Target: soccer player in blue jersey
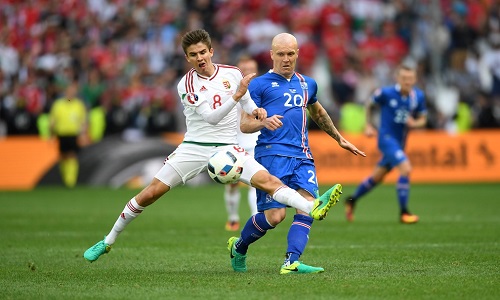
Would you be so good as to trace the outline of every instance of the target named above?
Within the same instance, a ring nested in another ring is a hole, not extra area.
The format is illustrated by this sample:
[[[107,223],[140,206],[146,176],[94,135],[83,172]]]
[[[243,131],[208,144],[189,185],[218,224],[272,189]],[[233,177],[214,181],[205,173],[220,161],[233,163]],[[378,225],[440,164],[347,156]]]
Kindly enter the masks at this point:
[[[110,251],[117,238],[129,224],[139,216],[143,211],[172,189],[185,183],[207,169],[207,163],[212,155],[218,152],[233,149],[239,152],[243,161],[243,170],[239,180],[245,184],[264,189],[277,201],[307,212],[313,219],[322,220],[334,203],[338,202],[340,196],[333,187],[312,202],[307,199],[272,175],[237,144],[237,103],[247,113],[254,115],[264,122],[267,116],[265,109],[256,107],[247,90],[248,84],[255,74],[251,73],[244,77],[239,69],[232,66],[213,63],[212,58],[214,52],[210,35],[205,30],[195,29],[184,34],[181,41],[186,60],[192,67],[181,79],[177,86],[179,97],[184,108],[187,128],[183,141],[165,160],[163,165],[150,183],[127,203],[107,235],[84,252],[84,258],[91,263]]]
[[[243,114],[240,126],[241,130],[246,133],[260,131],[254,155],[257,160],[285,184],[312,202],[318,196],[318,186],[315,167],[311,151],[308,144],[308,135],[307,122],[308,115],[343,148],[355,154],[365,156],[365,154],[341,136],[326,111],[317,99],[317,84],[314,79],[295,72],[295,68],[299,52],[297,41],[293,34],[281,33],[274,37],[270,53],[273,64],[273,69],[251,81],[249,87],[250,94],[257,106],[266,109],[271,116],[260,121],[247,114]],[[257,204],[259,212],[249,219],[242,230],[239,238],[231,237],[227,243],[234,271],[243,272],[247,270],[246,257],[249,245],[264,236],[268,230],[273,229],[285,219],[287,206],[276,202],[268,193],[257,191]],[[288,233],[288,246],[285,260],[280,270],[280,274],[316,273],[323,272],[323,268],[306,265],[299,260],[306,246],[313,219],[305,212],[297,210]],[[340,194],[342,187],[338,184],[334,186],[334,193]]]
[[[411,165],[407,156],[404,151],[405,143],[409,129],[425,127],[427,119],[427,113],[424,95],[422,91],[414,86],[417,80],[416,71],[413,67],[402,65],[396,70],[396,78],[397,84],[376,90],[366,106],[367,125],[365,131],[366,135],[373,136],[376,130],[372,122],[373,110],[377,105],[380,110],[380,119],[378,131],[378,147],[382,156],[372,174],[357,187],[354,194],[348,197],[346,201],[346,217],[351,223],[354,219],[354,208],[358,200],[380,183],[389,172],[394,168],[398,170],[400,175],[396,186],[396,190],[400,208],[400,221],[405,224],[412,224],[418,222],[418,216],[410,213],[408,207]]]

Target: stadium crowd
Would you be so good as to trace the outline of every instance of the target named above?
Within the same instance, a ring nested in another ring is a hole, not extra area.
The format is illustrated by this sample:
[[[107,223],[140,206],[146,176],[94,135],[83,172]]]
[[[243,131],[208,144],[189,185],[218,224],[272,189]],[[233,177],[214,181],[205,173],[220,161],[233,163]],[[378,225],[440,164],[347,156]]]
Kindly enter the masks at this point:
[[[211,34],[216,52],[213,62],[233,65],[243,53],[258,60],[261,73],[267,71],[272,65],[268,50],[271,38],[280,32],[291,32],[298,38],[300,47],[300,62],[298,71],[317,78],[325,108],[345,132],[359,132],[363,124],[363,104],[376,87],[393,82],[393,68],[405,59],[418,65],[419,85],[425,92],[430,115],[427,127],[458,132],[476,128],[500,128],[500,1],[496,0],[328,0],[39,0],[0,0],[0,135],[39,134],[44,126],[43,118],[70,83],[77,82],[80,96],[89,111],[90,125],[102,128],[103,132],[97,138],[130,130],[147,135],[163,132],[182,132],[185,126],[175,86],[188,66],[180,45],[180,37],[188,30],[203,28]]]

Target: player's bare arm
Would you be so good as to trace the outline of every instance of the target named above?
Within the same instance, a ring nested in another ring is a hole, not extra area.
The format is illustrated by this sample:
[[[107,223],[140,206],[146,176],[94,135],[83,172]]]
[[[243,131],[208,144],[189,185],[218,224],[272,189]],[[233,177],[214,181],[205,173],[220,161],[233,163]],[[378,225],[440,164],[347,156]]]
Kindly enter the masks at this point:
[[[254,116],[248,114],[243,111],[242,112],[240,124],[240,130],[244,133],[251,133],[256,132],[262,129],[262,128],[266,128],[273,131],[281,127],[283,124],[280,119],[284,117],[280,115],[274,115],[270,117],[266,118],[262,120],[258,119]]]
[[[279,115],[274,115],[264,120],[264,126],[265,128],[270,130],[273,131],[283,126],[283,122],[280,120],[283,119],[283,116]]]
[[[326,111],[318,101],[312,105],[308,106],[308,109],[310,116],[317,125],[324,131],[337,141],[341,147],[349,151],[355,155],[360,155],[366,158],[366,154],[348,141],[341,135],[333,123],[330,117]]]
[[[364,131],[364,134],[369,137],[371,137],[375,135],[377,131],[374,125],[373,124],[372,115],[373,117],[373,111],[376,105],[370,100],[366,101],[365,109],[366,123]]]
[[[254,118],[262,122],[263,121],[265,121],[267,117],[267,111],[263,108],[256,108],[253,112],[252,114]]]
[[[417,117],[418,118],[408,117],[408,118],[406,123],[409,128],[424,128],[427,122],[427,116],[428,115],[424,114]]]
[[[335,140],[340,143],[341,136],[327,112],[319,102],[317,102],[312,105],[308,106],[309,114],[312,119],[319,127],[321,129],[331,136]]]

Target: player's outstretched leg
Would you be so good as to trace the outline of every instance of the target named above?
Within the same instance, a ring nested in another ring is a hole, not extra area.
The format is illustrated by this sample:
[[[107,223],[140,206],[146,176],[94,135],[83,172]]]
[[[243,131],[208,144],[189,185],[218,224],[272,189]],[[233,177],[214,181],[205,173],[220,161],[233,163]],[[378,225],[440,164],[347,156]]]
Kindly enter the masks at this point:
[[[312,210],[309,215],[316,220],[321,220],[325,218],[327,214],[331,207],[335,205],[339,200],[342,193],[342,188],[341,184],[336,184],[321,196],[314,201],[314,205]]]
[[[280,270],[280,274],[282,275],[287,274],[302,274],[315,273],[319,273],[324,272],[324,269],[320,267],[315,267],[307,265],[299,261],[295,261],[294,263],[287,265],[283,265]]]
[[[236,237],[230,237],[227,243],[230,254],[231,263],[234,271],[239,272],[245,272],[247,271],[246,260],[247,255],[245,254],[246,255],[241,254],[236,251],[235,244],[238,240],[238,238]]]
[[[85,259],[91,262],[93,262],[97,260],[101,255],[108,253],[111,249],[111,245],[107,244],[104,239],[103,239],[85,251],[84,256]]]

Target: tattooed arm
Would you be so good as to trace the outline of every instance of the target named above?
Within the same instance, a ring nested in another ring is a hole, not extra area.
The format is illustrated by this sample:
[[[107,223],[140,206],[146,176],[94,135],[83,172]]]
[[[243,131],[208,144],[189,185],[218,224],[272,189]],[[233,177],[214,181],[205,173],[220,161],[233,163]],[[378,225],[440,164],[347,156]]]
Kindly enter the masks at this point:
[[[308,106],[308,111],[311,118],[319,127],[339,143],[340,146],[345,149],[356,155],[366,156],[364,152],[359,150],[359,149],[348,141],[340,134],[327,112],[319,102],[315,102],[314,104]]]

